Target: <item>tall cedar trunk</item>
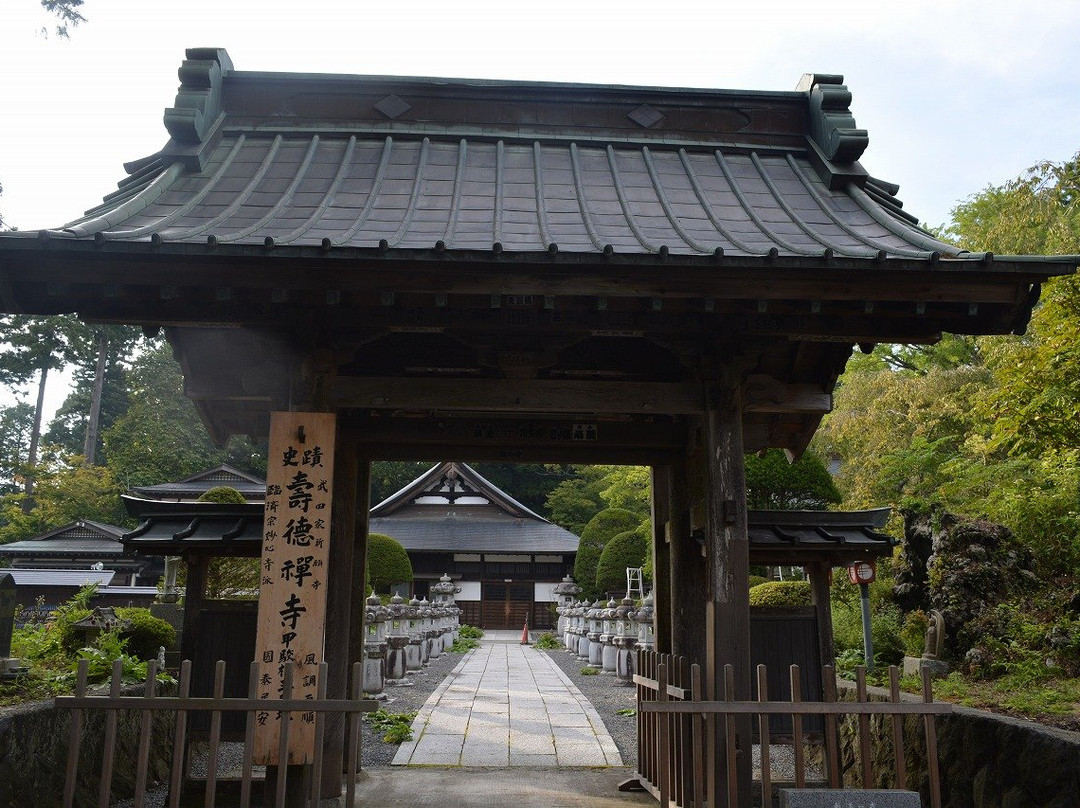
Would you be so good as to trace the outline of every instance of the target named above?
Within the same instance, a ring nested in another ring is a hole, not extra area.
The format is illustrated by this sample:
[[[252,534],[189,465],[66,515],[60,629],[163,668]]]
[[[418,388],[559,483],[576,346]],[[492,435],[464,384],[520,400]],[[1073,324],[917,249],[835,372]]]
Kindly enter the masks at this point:
[[[98,439],[100,414],[108,345],[107,335],[104,330],[99,330],[96,334],[97,350],[97,358],[94,381],[83,452],[85,466],[95,466],[96,458],[96,448]]]
[[[23,514],[29,514],[34,506],[33,496],[34,478],[43,412],[44,398],[49,367],[46,365],[41,368],[36,406],[27,461],[27,472],[25,476],[24,491],[26,496],[22,504]]]

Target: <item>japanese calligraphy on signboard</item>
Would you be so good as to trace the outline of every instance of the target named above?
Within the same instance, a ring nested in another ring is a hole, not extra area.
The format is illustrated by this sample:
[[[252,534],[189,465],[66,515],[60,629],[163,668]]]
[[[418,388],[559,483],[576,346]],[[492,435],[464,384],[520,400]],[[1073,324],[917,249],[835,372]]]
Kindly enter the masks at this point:
[[[295,663],[292,699],[316,699],[318,666],[323,661],[327,571],[331,515],[332,479],[336,417],[330,413],[274,412],[271,419],[261,564],[256,661],[260,664],[258,698],[278,700],[282,696],[284,663]],[[279,760],[281,716],[277,710],[265,709],[256,713],[255,762],[269,765],[310,763],[314,760],[315,712],[295,712],[290,715],[288,761]]]

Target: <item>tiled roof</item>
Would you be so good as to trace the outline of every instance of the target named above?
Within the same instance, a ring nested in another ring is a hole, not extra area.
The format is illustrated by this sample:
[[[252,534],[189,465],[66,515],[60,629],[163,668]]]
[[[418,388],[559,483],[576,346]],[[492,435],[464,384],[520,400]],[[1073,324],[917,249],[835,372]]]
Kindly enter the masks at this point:
[[[842,564],[857,560],[890,555],[898,540],[881,532],[889,516],[890,508],[883,508],[865,511],[748,511],[748,535],[752,563],[798,563],[799,559],[806,561],[827,560]]]
[[[464,507],[450,510],[444,507],[429,515],[415,515],[416,508],[408,515],[370,519],[370,532],[387,534],[398,541],[409,551],[485,553],[573,553],[577,551],[579,540],[574,534],[547,521],[479,513],[479,508]]]
[[[47,532],[31,539],[0,545],[0,556],[75,555],[94,557],[113,557],[123,555],[124,551],[120,539],[125,529],[116,526],[85,520],[81,520]]]
[[[112,570],[86,570],[10,568],[2,571],[12,575],[17,586],[61,586],[80,587],[88,583],[95,583],[101,586],[106,586],[113,578],[116,573]]]
[[[265,496],[265,481],[224,464],[217,467],[203,471],[179,481],[136,487],[131,490],[145,498],[173,498],[196,499],[211,488],[225,486],[235,489],[250,500],[261,499]]]
[[[870,177],[857,161],[869,141],[847,109],[852,98],[840,76],[807,74],[795,92],[775,93],[409,78],[249,73],[236,71],[222,49],[192,49],[182,68],[180,94],[164,120],[172,138],[159,153],[127,165],[130,173],[99,207],[48,235],[62,238],[275,247],[363,248],[590,254],[596,253],[878,258],[981,257],[965,253],[921,230],[896,197],[897,186]]]
[[[167,242],[263,244],[349,247],[432,248],[487,250],[498,244],[506,251],[539,252],[551,249],[582,253],[655,253],[767,255],[773,250],[795,256],[874,256],[927,257],[933,251],[959,255],[955,248],[935,240],[880,204],[889,189],[870,180],[865,188],[828,189],[804,154],[628,145],[512,143],[475,138],[375,137],[286,133],[239,133],[223,138],[201,172],[163,172],[145,191],[145,208],[115,224],[107,223],[108,208],[63,230],[83,238],[101,232],[107,240],[144,240],[155,234]]]

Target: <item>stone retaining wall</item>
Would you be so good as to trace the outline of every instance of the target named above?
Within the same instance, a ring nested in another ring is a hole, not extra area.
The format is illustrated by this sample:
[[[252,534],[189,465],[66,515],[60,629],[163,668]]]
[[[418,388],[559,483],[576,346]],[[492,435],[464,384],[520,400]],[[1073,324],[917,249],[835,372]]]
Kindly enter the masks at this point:
[[[50,700],[0,709],[0,808],[49,808],[61,806],[71,725],[71,711],[56,709]],[[105,710],[84,711],[76,805],[96,805],[100,779],[101,757],[105,727]],[[139,714],[134,711],[121,711],[119,715],[112,794],[115,800],[130,797],[134,794],[135,768],[139,729]],[[171,763],[174,722],[173,713],[155,713],[149,772],[151,781],[167,779]],[[142,695],[144,687],[140,685],[124,689],[124,695]]]
[[[956,705],[951,715],[936,717],[943,806],[947,808],[1077,808],[1080,804],[1080,734]],[[905,741],[909,780],[907,787],[921,791],[924,805],[929,805],[929,787],[922,716],[905,718]],[[875,779],[874,788],[893,788],[893,753],[891,717],[873,716],[871,722]],[[862,785],[856,751],[858,747],[857,718],[848,717],[841,728],[841,760],[847,785]],[[854,684],[841,681],[839,699],[854,701]],[[888,701],[888,692],[879,688],[869,688],[870,701]],[[904,700],[918,700],[913,695]]]

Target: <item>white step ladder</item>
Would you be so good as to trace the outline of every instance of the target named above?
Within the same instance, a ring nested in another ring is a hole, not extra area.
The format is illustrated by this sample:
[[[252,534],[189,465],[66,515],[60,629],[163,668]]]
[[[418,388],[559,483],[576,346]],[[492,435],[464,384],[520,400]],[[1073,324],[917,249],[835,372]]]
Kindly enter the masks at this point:
[[[642,573],[642,568],[626,568],[627,584],[627,598],[639,600],[643,598]]]

